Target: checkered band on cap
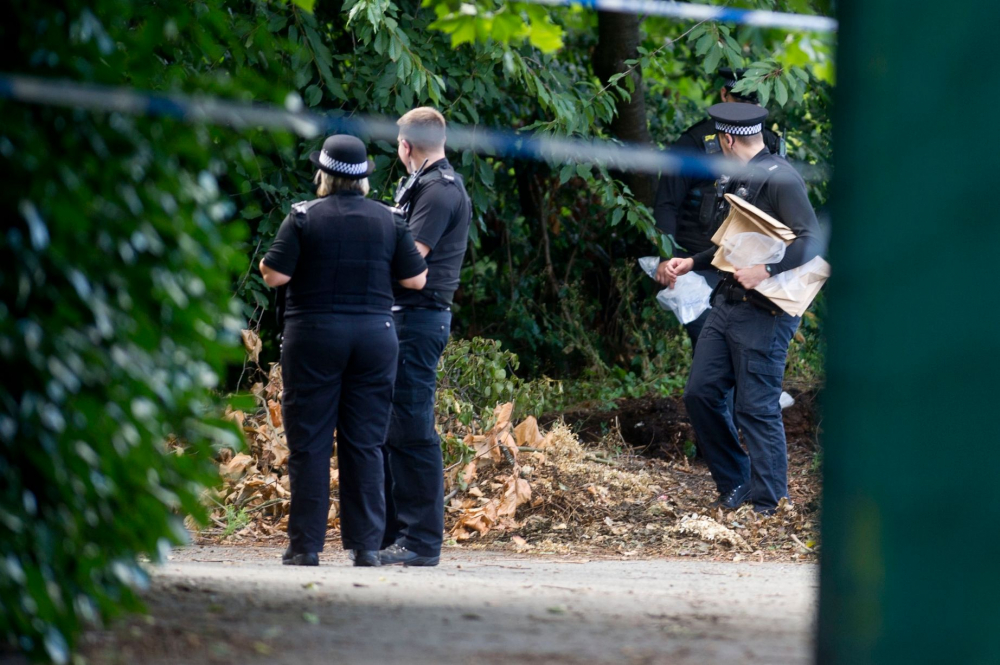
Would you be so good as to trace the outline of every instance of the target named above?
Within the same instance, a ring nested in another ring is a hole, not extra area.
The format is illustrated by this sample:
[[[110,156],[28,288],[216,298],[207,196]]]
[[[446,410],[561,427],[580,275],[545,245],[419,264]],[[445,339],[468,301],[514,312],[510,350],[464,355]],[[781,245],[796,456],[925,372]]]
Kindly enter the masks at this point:
[[[348,163],[335,160],[328,156],[325,151],[321,151],[319,157],[320,162],[325,167],[331,170],[340,172],[349,175],[362,175],[366,173],[368,168],[368,161],[355,164]]]
[[[759,133],[762,131],[762,123],[748,126],[739,126],[717,121],[715,124],[716,130],[733,135],[747,136]]]
[[[725,87],[730,88],[736,87],[735,86],[738,80],[732,79],[726,79],[724,83]]]

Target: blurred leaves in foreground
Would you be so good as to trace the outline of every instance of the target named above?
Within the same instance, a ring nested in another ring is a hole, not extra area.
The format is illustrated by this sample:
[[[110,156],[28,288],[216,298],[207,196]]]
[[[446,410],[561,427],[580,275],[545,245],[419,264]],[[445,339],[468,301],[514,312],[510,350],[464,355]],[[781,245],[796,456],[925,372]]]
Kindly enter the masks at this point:
[[[155,559],[187,537],[180,516],[205,517],[199,495],[216,474],[211,460],[216,447],[242,445],[237,429],[222,418],[216,392],[227,364],[241,360],[239,307],[231,295],[236,271],[245,266],[245,224],[228,222],[235,209],[224,194],[229,167],[253,162],[250,141],[171,120],[100,114],[6,102],[0,105],[0,148],[6,177],[0,196],[5,221],[0,239],[0,368],[0,598],[0,648],[7,642],[35,658],[67,663],[78,629],[138,605],[134,590],[146,581],[139,558]],[[210,92],[272,94],[274,80],[245,68],[238,78],[204,64],[218,62],[245,32],[219,3],[187,3],[168,7],[121,0],[12,6],[0,34],[15,49],[4,68],[21,74],[151,89],[196,89]]]

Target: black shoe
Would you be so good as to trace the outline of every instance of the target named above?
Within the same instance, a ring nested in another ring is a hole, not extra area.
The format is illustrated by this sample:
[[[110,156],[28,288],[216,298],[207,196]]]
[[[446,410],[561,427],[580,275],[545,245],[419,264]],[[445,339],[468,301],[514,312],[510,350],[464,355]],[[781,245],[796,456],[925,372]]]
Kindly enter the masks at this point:
[[[730,510],[735,510],[748,501],[750,494],[750,483],[745,483],[742,485],[738,486],[726,494],[722,495],[709,506],[713,508],[720,507]]]
[[[318,553],[294,553],[290,546],[282,556],[282,565],[309,566],[319,566]]]
[[[381,564],[379,554],[379,552],[374,550],[352,550],[350,558],[353,560],[353,565],[356,567],[379,567]]]
[[[393,565],[400,564],[407,566],[433,567],[439,564],[440,556],[423,556],[409,550],[405,547],[397,544],[394,544],[379,552],[379,557],[383,565]]]

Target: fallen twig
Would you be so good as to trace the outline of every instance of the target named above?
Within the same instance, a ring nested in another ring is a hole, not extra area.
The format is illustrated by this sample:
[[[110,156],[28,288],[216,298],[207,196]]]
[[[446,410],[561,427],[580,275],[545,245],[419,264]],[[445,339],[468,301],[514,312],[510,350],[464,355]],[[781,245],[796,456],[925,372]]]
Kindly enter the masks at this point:
[[[263,503],[245,510],[249,513],[255,512],[274,505],[287,501],[289,499],[283,498],[279,498],[266,501]]]
[[[815,552],[814,548],[808,546],[801,542],[799,538],[794,534],[790,534],[792,540],[798,545],[806,551],[811,553]]]

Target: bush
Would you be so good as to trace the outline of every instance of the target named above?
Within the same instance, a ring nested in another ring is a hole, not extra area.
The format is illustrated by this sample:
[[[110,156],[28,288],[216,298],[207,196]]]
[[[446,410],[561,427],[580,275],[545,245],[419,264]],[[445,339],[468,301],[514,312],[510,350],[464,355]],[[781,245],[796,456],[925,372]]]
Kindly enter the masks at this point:
[[[516,419],[542,414],[549,402],[546,396],[559,390],[559,383],[543,378],[525,382],[515,374],[520,365],[517,354],[502,349],[502,342],[477,337],[470,340],[454,339],[449,342],[442,356],[438,370],[438,389],[436,399],[436,411],[439,429],[443,434],[442,445],[446,466],[470,457],[472,451],[460,441],[464,435],[473,431],[488,430],[494,423],[494,409],[498,404],[513,402]]]
[[[494,408],[500,403],[513,402],[519,416],[538,415],[546,408],[545,393],[541,387],[553,383],[544,380],[524,381],[515,374],[520,365],[517,354],[502,349],[502,342],[476,337],[470,340],[452,339],[446,347],[438,368],[438,389],[436,410],[445,427],[452,421],[457,428],[466,429],[478,425],[488,429],[492,424]]]
[[[220,130],[147,119],[4,102],[0,109],[0,151],[6,167],[0,202],[7,224],[0,236],[0,354],[3,379],[0,398],[0,649],[6,641],[34,657],[66,662],[80,627],[138,605],[133,589],[146,579],[138,558],[158,558],[170,545],[186,539],[181,515],[204,515],[199,499],[203,486],[214,481],[213,445],[240,446],[238,433],[221,419],[215,390],[228,363],[238,361],[239,306],[231,297],[236,271],[246,269],[245,225],[225,222],[234,211],[219,186],[247,143]],[[11,7],[0,34],[20,47],[7,69],[37,75],[153,87],[183,82],[224,92],[241,82],[211,71],[200,79],[195,65],[215,62],[229,40],[240,39],[221,4],[194,3],[165,9],[144,3],[108,1]],[[168,454],[165,446],[171,438],[180,445]]]
[[[240,263],[239,226],[219,224],[226,211],[211,173],[178,168],[164,160],[151,159],[131,172],[84,150],[83,142],[104,142],[110,154],[157,154],[156,145],[142,138],[134,121],[123,119],[108,123],[46,109],[44,122],[33,121],[38,109],[6,108],[2,118],[4,148],[26,163],[37,165],[7,182],[4,207],[21,213],[0,242],[0,260],[10,267],[0,279],[0,346],[4,367],[0,406],[0,594],[5,600],[0,633],[29,652],[64,662],[74,632],[84,621],[137,606],[129,588],[145,577],[134,561],[142,553],[153,557],[186,535],[177,513],[201,515],[200,486],[213,480],[212,441],[237,445],[232,429],[212,419],[217,410],[211,394],[226,363],[240,358],[235,346],[241,321],[228,314],[232,273]],[[165,454],[165,443],[172,434],[184,442],[183,454]],[[205,164],[208,153],[194,141],[189,156]],[[175,137],[191,132],[174,128],[168,133]],[[52,132],[59,120],[68,131]]]

